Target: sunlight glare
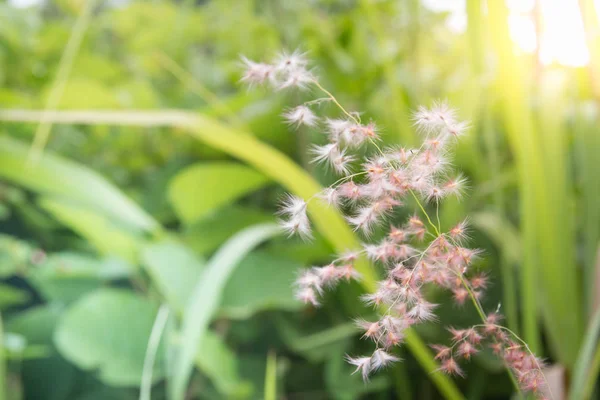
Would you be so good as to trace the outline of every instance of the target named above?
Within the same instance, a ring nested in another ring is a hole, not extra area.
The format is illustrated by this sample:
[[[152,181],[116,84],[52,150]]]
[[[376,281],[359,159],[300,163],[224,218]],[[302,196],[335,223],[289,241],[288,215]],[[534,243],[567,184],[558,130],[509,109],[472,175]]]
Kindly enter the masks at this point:
[[[517,46],[524,52],[530,53],[535,51],[539,39],[539,53],[540,61],[546,65],[556,63],[567,66],[578,67],[587,65],[589,61],[589,54],[585,39],[584,29],[577,2],[572,0],[540,0],[542,19],[540,37],[538,39],[536,34],[534,22],[533,9],[534,2],[530,1],[523,2],[511,1],[507,3],[511,13],[509,20],[511,35]],[[526,8],[523,3],[528,3]]]
[[[541,18],[540,37],[538,38],[536,32],[534,9],[537,0],[505,0],[509,10],[509,25],[511,37],[515,44],[516,50],[525,53],[534,53],[539,45],[539,54],[540,60],[544,65],[557,64],[573,67],[585,66],[589,61],[589,54],[585,38],[585,34],[577,0],[540,0]],[[422,0],[424,6],[435,12],[447,12],[446,26],[453,31],[459,33],[465,31],[467,22],[466,13],[466,5],[464,0]],[[595,0],[596,10],[600,10],[600,0]]]

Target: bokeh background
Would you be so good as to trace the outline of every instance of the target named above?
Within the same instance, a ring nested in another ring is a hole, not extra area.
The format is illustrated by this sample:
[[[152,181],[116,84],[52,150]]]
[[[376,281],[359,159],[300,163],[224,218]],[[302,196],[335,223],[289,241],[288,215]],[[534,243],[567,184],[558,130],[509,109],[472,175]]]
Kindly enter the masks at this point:
[[[342,357],[366,348],[351,319],[368,313],[357,299],[361,286],[346,286],[328,295],[323,309],[306,308],[294,299],[291,285],[300,268],[326,263],[336,251],[356,244],[359,240],[332,210],[317,210],[312,217],[321,226],[313,243],[283,238],[274,229],[276,204],[286,191],[308,198],[335,178],[309,162],[307,148],[324,140],[317,130],[290,131],[281,121],[281,111],[315,94],[248,90],[240,84],[242,54],[254,60],[271,60],[280,50],[306,50],[320,80],[348,109],[360,111],[383,127],[384,143],[414,145],[418,140],[409,117],[415,108],[445,98],[473,127],[458,147],[454,163],[468,177],[470,189],[463,200],[444,202],[439,215],[446,227],[468,216],[472,224],[472,244],[486,251],[479,265],[495,282],[483,300],[487,310],[501,309],[507,324],[546,360],[555,399],[584,399],[592,397],[600,361],[597,339],[600,328],[599,298],[600,172],[600,2],[591,0],[393,0],[271,0],[171,1],[16,0],[0,2],[0,354],[0,400],[201,399],[509,399],[513,392],[501,363],[485,351],[466,365],[467,379],[449,379],[437,373],[426,343],[446,341],[445,325],[466,326],[477,321],[473,308],[453,306],[444,293],[431,293],[442,306],[440,323],[420,325],[417,337],[398,352],[405,361],[364,384]],[[326,105],[321,112],[334,116],[337,110]]]

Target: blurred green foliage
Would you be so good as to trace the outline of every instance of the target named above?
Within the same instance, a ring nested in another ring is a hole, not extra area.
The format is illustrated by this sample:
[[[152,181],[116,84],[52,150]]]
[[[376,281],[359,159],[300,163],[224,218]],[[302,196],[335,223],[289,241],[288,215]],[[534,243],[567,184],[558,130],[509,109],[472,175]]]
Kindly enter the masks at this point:
[[[573,68],[539,65],[534,55],[516,54],[509,36],[505,2],[466,0],[468,26],[464,34],[448,30],[445,13],[434,13],[415,0],[227,1],[98,1],[75,56],[58,105],[59,110],[143,110],[158,114],[165,109],[185,110],[199,117],[197,125],[127,127],[93,123],[53,125],[45,154],[34,167],[26,161],[37,124],[2,122],[0,137],[0,299],[3,350],[0,359],[0,400],[135,399],[147,389],[153,398],[258,399],[460,398],[455,386],[469,399],[509,398],[511,387],[500,362],[484,351],[466,367],[470,378],[453,382],[426,371],[436,368],[421,341],[445,341],[444,325],[466,326],[477,320],[473,309],[450,306],[444,293],[432,293],[441,304],[441,323],[421,326],[401,355],[406,361],[364,385],[342,358],[365,347],[349,318],[369,314],[356,301],[357,292],[371,289],[376,273],[364,264],[365,283],[332,293],[323,309],[310,311],[294,300],[290,286],[301,267],[326,262],[332,254],[357,241],[334,211],[311,209],[319,232],[313,244],[271,236],[275,206],[285,189],[307,197],[335,178],[306,161],[307,144],[324,140],[317,131],[290,133],[280,119],[283,108],[301,101],[304,95],[241,89],[239,55],[266,60],[283,49],[306,49],[322,80],[348,109],[359,110],[382,126],[387,144],[416,143],[410,120],[411,109],[445,97],[473,127],[457,151],[456,166],[468,176],[472,190],[463,201],[448,201],[439,212],[444,227],[468,216],[474,224],[473,242],[487,253],[479,267],[489,272],[495,282],[483,302],[490,311],[501,305],[509,327],[522,335],[536,352],[567,371],[560,387],[589,398],[600,360],[597,345],[599,323],[590,323],[598,296],[596,255],[600,238],[599,93],[594,92],[594,56],[589,67]],[[0,109],[44,109],[53,90],[66,43],[87,4],[82,0],[54,0],[25,10],[0,2]],[[165,324],[158,323],[158,308],[169,310]],[[152,334],[159,338],[153,349],[148,343]]]

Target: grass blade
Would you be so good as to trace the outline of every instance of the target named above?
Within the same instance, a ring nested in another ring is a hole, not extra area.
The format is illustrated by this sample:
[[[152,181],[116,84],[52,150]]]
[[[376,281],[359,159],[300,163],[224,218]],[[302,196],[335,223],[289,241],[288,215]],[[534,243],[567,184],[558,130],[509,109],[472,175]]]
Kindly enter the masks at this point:
[[[147,349],[144,361],[142,377],[140,389],[140,400],[151,400],[152,376],[156,355],[158,350],[161,338],[169,316],[169,307],[163,304],[159,309],[149,338]]]
[[[569,395],[569,400],[579,400],[588,398],[591,391],[587,388],[596,381],[597,371],[593,371],[593,365],[592,360],[595,354],[599,353],[600,347],[598,340],[600,337],[600,308],[594,315],[588,328],[584,341],[577,358],[573,372],[572,382]],[[588,397],[583,396],[585,392],[588,392]]]
[[[180,346],[178,350],[175,362],[173,380],[170,390],[170,399],[175,400],[184,400],[186,389],[193,369],[194,361],[199,344],[220,302],[222,291],[229,277],[241,260],[254,248],[260,243],[281,232],[277,225],[269,224],[262,224],[248,228],[238,233],[221,247],[208,263],[204,272],[195,287],[183,317]]]
[[[119,222],[137,230],[152,232],[160,229],[158,222],[125,195],[116,187],[96,172],[84,166],[50,154],[43,155],[35,166],[26,165],[26,161],[28,147],[24,144],[3,135],[0,139],[0,176],[36,192],[64,198],[101,212]],[[37,119],[44,112],[38,112]]]
[[[530,94],[525,89],[523,64],[513,52],[513,44],[508,31],[508,9],[504,1],[488,2],[489,24],[499,64],[496,90],[500,97],[509,143],[516,160],[519,179],[520,213],[523,244],[522,284],[523,308],[523,332],[526,340],[533,351],[539,353],[541,349],[538,315],[540,310],[547,326],[552,327],[547,330],[550,346],[559,361],[569,369],[573,367],[582,336],[583,328],[577,271],[575,263],[573,217],[571,210],[572,189],[567,174],[567,140],[557,112],[553,114],[549,111],[566,109],[560,102],[565,95],[551,90],[555,87],[545,86],[549,90],[540,94],[540,114],[536,125],[530,111],[531,107]]]
[[[84,2],[83,8],[72,30],[71,34],[61,58],[59,62],[58,71],[45,106],[46,111],[56,109],[64,92],[74,61],[76,55],[81,45],[86,30],[90,22],[93,10],[98,0],[89,0]],[[37,129],[34,138],[29,155],[29,161],[33,164],[37,163],[49,138],[50,133],[52,126],[52,121],[48,118],[47,113],[44,113],[41,118]]]
[[[0,314],[0,400],[5,400],[7,395],[7,373],[5,361],[4,342],[4,329],[2,320],[2,316]]]

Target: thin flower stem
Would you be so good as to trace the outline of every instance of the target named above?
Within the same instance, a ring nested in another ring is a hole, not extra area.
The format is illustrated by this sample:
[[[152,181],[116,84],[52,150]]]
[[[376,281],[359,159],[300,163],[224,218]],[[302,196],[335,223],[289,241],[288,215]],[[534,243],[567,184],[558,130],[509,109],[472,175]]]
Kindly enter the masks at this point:
[[[421,203],[416,195],[412,190],[413,189],[409,189],[409,191],[417,203],[419,207],[425,216],[428,222],[432,227],[438,236],[442,235],[441,234],[437,227],[431,220],[428,214]]]
[[[322,102],[327,101],[331,101],[331,98],[329,97],[322,97],[324,98],[320,98],[304,102],[304,105],[308,106],[309,105],[315,104],[319,104]]]
[[[333,94],[326,89],[315,79],[314,78],[312,82],[316,85],[315,86],[325,93],[340,109],[345,115],[352,119],[355,123],[360,124],[360,121],[346,110],[337,100]]]
[[[438,230],[441,231],[441,224],[439,214],[439,203],[440,202],[436,201],[436,219],[437,217]]]
[[[483,323],[485,324],[487,319],[484,311],[479,301],[475,296],[468,283],[461,274],[455,274],[458,276],[466,290],[467,290],[472,302],[478,313]],[[513,372],[508,365],[504,362],[505,367],[513,385],[519,394],[520,396],[522,393],[520,387],[516,378]],[[507,328],[504,328],[511,332],[512,335],[516,337],[521,341],[514,333]],[[486,326],[484,325],[474,325],[477,326]],[[527,346],[528,351],[530,351]],[[540,370],[541,373],[541,367]]]
[[[486,317],[482,307],[478,300],[475,296],[468,283],[464,278],[463,274],[457,273],[456,272],[457,278],[458,276],[461,281],[461,282],[467,291],[482,321],[485,323],[487,318]]]
[[[372,138],[369,139],[370,141],[376,148],[382,156],[385,156],[384,152],[381,149],[377,144]]]

